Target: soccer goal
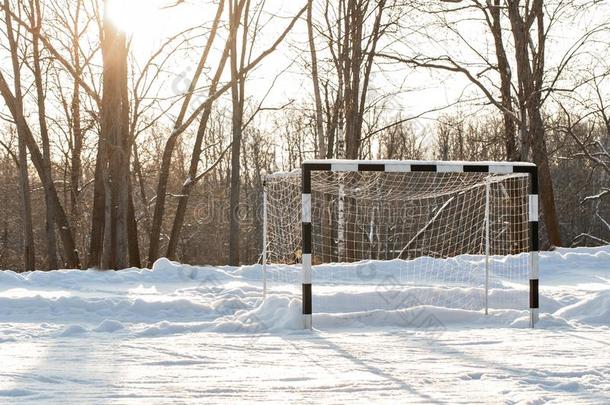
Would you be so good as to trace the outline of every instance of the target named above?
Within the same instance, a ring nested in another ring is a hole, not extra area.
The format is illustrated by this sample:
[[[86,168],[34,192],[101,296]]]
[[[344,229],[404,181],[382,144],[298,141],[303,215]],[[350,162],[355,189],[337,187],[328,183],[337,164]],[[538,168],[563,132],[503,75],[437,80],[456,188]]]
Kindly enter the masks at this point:
[[[316,306],[312,298],[312,287],[322,294],[331,286],[344,286],[358,292],[368,287],[373,291],[384,290],[401,297],[390,310],[416,305],[472,310],[487,314],[495,310],[529,310],[532,328],[538,319],[538,202],[537,167],[530,163],[498,162],[312,160],[304,162],[300,171],[268,175],[265,179],[263,268],[265,292],[279,287],[283,291],[292,291],[301,295],[304,328],[312,328],[312,311]],[[366,304],[354,303],[355,308]]]

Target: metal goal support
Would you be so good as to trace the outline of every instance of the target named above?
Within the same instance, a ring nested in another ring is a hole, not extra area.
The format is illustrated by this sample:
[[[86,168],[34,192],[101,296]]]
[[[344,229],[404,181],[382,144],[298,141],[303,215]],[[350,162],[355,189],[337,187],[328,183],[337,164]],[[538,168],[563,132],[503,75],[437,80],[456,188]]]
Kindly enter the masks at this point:
[[[528,265],[529,269],[529,294],[530,326],[534,328],[539,316],[539,273],[538,188],[538,169],[534,164],[521,162],[462,162],[440,161],[376,161],[342,160],[311,160],[303,163],[302,170],[302,309],[304,328],[309,329],[313,328],[312,313],[312,184],[311,178],[312,172],[319,171],[344,172],[431,172],[454,173],[481,173],[500,174],[523,173],[529,175],[528,205],[529,245]],[[485,255],[489,255],[489,250],[487,246]]]

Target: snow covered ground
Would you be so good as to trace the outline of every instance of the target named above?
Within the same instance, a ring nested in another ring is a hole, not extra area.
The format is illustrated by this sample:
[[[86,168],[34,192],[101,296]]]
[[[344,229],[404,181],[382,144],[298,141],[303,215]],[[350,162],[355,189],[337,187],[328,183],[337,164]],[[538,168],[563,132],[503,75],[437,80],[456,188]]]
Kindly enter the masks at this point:
[[[192,267],[160,259],[151,270],[130,269],[116,272],[68,271],[17,273],[0,270],[0,404],[27,403],[75,403],[118,404],[270,402],[377,403],[610,403],[610,246],[601,248],[564,249],[541,256],[541,321],[534,330],[527,328],[528,312],[521,307],[523,290],[501,288],[493,283],[489,299],[498,303],[486,318],[479,307],[481,289],[385,286],[372,282],[365,284],[350,279],[355,265],[332,265],[340,270],[339,280],[314,287],[314,332],[300,330],[300,299],[287,288],[272,290],[265,302],[261,300],[261,266],[231,267]],[[447,308],[434,304],[450,296],[459,301],[465,309]],[[393,271],[391,264],[365,263],[359,269],[375,266],[380,275]],[[272,267],[270,273],[298,275],[298,268]],[[329,270],[320,265],[316,272]]]

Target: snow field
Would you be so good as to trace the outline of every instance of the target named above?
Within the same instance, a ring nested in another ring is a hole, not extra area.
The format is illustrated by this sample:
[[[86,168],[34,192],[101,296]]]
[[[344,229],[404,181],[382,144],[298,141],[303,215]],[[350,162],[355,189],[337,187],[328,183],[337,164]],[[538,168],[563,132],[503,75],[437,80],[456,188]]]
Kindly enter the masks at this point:
[[[262,301],[261,265],[236,268],[187,266],[161,259],[150,269],[130,269],[114,272],[62,270],[19,274],[0,270],[0,396],[0,404],[25,403],[225,403],[234,401],[356,403],[384,402],[543,403],[610,403],[610,247],[565,249],[541,254],[541,319],[535,330],[528,329],[529,313],[521,304],[526,292],[518,285],[505,285],[492,278],[490,301],[495,303],[488,317],[482,314],[482,288],[472,287],[399,285],[379,283],[396,269],[391,262],[317,266],[314,271],[320,283],[314,285],[314,332],[301,330],[298,266],[271,266],[272,286],[268,299]],[[436,263],[435,271],[451,276],[455,263]],[[364,279],[353,274],[375,267],[375,277]],[[436,305],[444,300],[458,300],[461,309]],[[499,264],[520,258],[493,258]],[[482,259],[474,256],[461,259],[476,262]]]

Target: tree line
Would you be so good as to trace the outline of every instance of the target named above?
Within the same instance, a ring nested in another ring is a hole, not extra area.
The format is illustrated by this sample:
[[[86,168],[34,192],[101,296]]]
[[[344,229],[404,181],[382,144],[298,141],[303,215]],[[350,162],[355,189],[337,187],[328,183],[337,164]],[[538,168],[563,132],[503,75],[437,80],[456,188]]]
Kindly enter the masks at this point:
[[[261,191],[265,173],[294,169],[308,158],[506,160],[535,162],[539,167],[544,247],[610,243],[610,131],[609,90],[610,64],[605,58],[610,46],[610,10],[596,1],[524,0],[403,1],[393,0],[307,0],[281,12],[264,0],[220,0],[200,6],[211,10],[208,19],[192,26],[178,26],[174,34],[158,42],[143,58],[132,38],[105,11],[110,0],[1,0],[2,42],[0,65],[1,126],[0,183],[2,198],[0,228],[0,267],[15,269],[97,268],[106,269],[148,266],[161,256],[192,263],[236,264],[257,262],[261,248]],[[416,111],[407,111],[401,104],[436,80],[460,84],[462,91],[450,100],[435,99]],[[299,80],[298,96],[271,97],[287,74]],[[279,74],[271,56],[282,53],[288,64]],[[157,6],[163,9],[183,7],[180,3]],[[275,72],[262,80],[261,72]],[[260,92],[261,80],[268,91]],[[184,70],[185,61],[194,68]]]

